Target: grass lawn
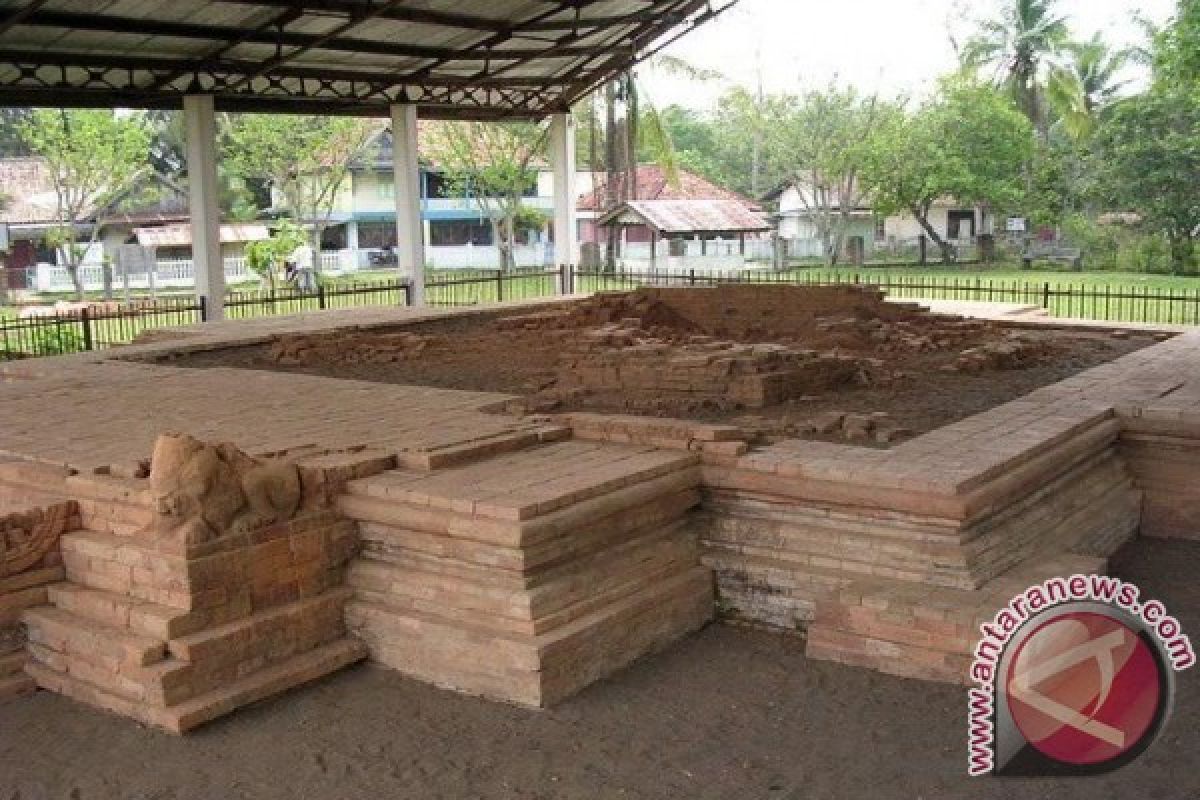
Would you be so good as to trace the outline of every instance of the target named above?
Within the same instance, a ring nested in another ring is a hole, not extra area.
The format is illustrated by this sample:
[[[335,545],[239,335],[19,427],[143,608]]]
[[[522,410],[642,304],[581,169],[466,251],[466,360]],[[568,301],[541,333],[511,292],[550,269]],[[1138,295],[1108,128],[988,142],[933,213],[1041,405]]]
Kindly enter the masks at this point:
[[[976,280],[1013,285],[1029,284],[1080,287],[1113,286],[1170,290],[1194,291],[1200,288],[1200,276],[1182,276],[1110,271],[1086,271],[1024,270],[1006,264],[990,268],[979,265],[945,267],[930,267],[846,268],[802,267],[790,271],[815,280],[819,276],[835,275],[844,280],[852,280],[855,274],[867,281],[933,279],[938,281],[949,280]]]

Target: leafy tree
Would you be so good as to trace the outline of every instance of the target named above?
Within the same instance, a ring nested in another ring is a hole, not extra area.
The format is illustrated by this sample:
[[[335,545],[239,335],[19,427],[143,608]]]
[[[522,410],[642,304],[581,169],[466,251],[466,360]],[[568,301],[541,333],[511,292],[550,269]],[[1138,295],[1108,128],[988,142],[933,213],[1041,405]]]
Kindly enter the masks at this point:
[[[967,41],[963,54],[965,62],[971,67],[992,69],[998,82],[1007,87],[1017,105],[1039,131],[1045,131],[1047,124],[1043,95],[1044,71],[1049,62],[1061,52],[1068,39],[1068,31],[1065,17],[1055,14],[1056,0],[1008,0],[1000,18],[983,21],[977,34]]]
[[[537,181],[536,161],[546,157],[547,131],[532,123],[443,122],[429,127],[428,153],[442,169],[448,186],[457,193],[472,199],[493,227],[494,237],[500,252],[502,269],[514,268],[516,236],[519,232],[543,221],[540,217],[532,220],[522,200]]]
[[[846,233],[853,214],[860,207],[868,205],[868,192],[860,174],[882,120],[896,111],[872,96],[863,96],[851,87],[841,88],[832,84],[822,91],[811,91],[798,98],[789,98],[776,105],[781,111],[768,127],[767,152],[774,173],[787,175],[787,182],[794,185],[809,218],[813,220],[829,263],[834,266],[842,252]]]
[[[92,224],[90,239],[80,242],[79,229],[93,220],[95,210],[113,206],[149,169],[147,157],[150,135],[140,118],[120,115],[104,110],[37,109],[20,126],[21,135],[31,151],[45,159],[57,198],[57,225],[50,238],[61,250],[78,299],[83,299],[83,285],[78,269],[84,253],[98,238],[99,226]]]
[[[32,114],[32,109],[16,107],[0,108],[0,157],[26,156],[30,154],[29,148],[23,137],[21,126],[28,122]]]
[[[959,202],[1004,207],[1015,203],[1021,194],[1021,166],[1029,157],[1034,144],[1030,124],[1008,99],[989,86],[965,79],[945,80],[936,96],[913,111],[888,114],[882,119],[863,160],[862,175],[863,185],[871,191],[877,213],[886,214],[905,212],[912,214],[930,239],[940,248],[945,263],[953,259],[952,249],[929,221],[929,212],[936,201],[950,196]]]
[[[1148,92],[1116,103],[1097,133],[1103,171],[1102,187],[1107,199],[1117,207],[1138,211],[1144,228],[1164,234],[1169,243],[1172,268],[1176,273],[1190,270],[1195,262],[1195,239],[1200,227],[1200,153],[1200,22],[1200,0],[1181,0],[1176,18],[1171,25],[1160,33],[1154,47],[1154,80]]]
[[[368,120],[335,117],[247,114],[230,116],[228,134],[222,137],[223,156],[234,176],[250,185],[255,182],[269,184],[278,194],[284,206],[299,223],[311,225],[312,248],[319,254],[322,234],[328,225],[339,194],[346,187],[351,167],[368,149],[379,129],[378,124]]]
[[[246,266],[273,290],[276,286],[276,274],[292,252],[304,242],[306,237],[302,229],[289,220],[281,220],[273,231],[271,238],[248,243],[245,248]]]

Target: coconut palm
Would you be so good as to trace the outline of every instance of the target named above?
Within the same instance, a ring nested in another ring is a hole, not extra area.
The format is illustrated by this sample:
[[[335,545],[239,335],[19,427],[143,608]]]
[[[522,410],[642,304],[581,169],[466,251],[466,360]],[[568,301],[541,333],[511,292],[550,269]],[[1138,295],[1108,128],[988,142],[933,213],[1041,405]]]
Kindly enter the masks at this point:
[[[1065,17],[1055,13],[1056,0],[1012,0],[999,19],[983,21],[978,33],[967,42],[963,54],[966,64],[975,68],[993,68],[997,80],[1008,87],[1018,105],[1038,130],[1045,132],[1047,121],[1042,97],[1045,74],[1050,64],[1063,50],[1068,38],[1068,30]]]
[[[1134,53],[1127,49],[1111,49],[1097,32],[1090,40],[1068,44],[1064,47],[1072,59],[1065,65],[1052,68],[1047,85],[1047,96],[1067,133],[1077,139],[1086,137],[1093,129],[1097,113],[1115,101],[1128,81],[1119,79],[1120,72],[1133,60]]]

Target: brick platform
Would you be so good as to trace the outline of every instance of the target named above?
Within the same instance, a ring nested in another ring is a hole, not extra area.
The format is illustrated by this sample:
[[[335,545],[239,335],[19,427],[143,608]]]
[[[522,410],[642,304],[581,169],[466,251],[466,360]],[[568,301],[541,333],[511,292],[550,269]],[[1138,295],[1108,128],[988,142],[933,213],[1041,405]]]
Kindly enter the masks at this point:
[[[387,329],[437,314],[391,311],[220,325],[172,334],[172,340],[123,351],[158,363],[131,363],[96,354],[1,365],[0,512],[9,516],[8,552],[53,508],[63,523],[44,527],[42,560],[0,575],[0,696],[29,690],[24,661],[40,685],[170,730],[183,730],[366,655],[438,684],[529,705],[549,704],[704,623],[712,612],[712,568],[721,606],[744,620],[808,633],[810,655],[935,680],[960,680],[974,625],[1014,592],[1053,573],[1103,569],[1105,556],[1139,529],[1154,536],[1196,536],[1193,476],[1200,467],[1200,333],[1191,332],[885,451],[796,440],[753,450],[732,427],[592,414],[517,418],[494,413],[513,397],[224,369],[183,371],[166,365],[175,349],[216,348],[363,323]],[[245,526],[242,514],[259,506],[244,497],[234,519],[184,525],[177,501],[154,489],[152,450],[164,430],[237,445],[222,455],[241,477],[265,464],[288,464],[301,497],[285,516]],[[709,293],[686,313],[703,315],[728,302]],[[732,315],[727,326],[753,325],[753,317]]]
[[[448,687],[530,706],[550,705],[629,662],[707,623],[713,612],[711,574],[699,566],[696,537],[682,525],[685,514],[699,502],[697,456],[659,450],[566,441],[431,475],[402,470],[351,482],[339,505],[344,514],[360,522],[364,556],[351,567],[348,583],[356,592],[347,616],[351,629],[367,642],[373,658],[406,673]]]

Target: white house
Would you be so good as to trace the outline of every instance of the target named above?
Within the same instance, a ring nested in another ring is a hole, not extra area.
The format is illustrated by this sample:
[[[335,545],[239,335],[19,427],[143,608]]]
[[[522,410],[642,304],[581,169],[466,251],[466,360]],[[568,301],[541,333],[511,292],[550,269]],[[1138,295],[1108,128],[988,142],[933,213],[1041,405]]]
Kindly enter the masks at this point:
[[[764,199],[777,203],[779,237],[788,243],[790,255],[798,257],[819,257],[824,252],[819,230],[818,213],[813,208],[824,204],[815,202],[810,189],[792,183],[776,190]],[[864,252],[883,250],[897,251],[911,246],[926,232],[912,214],[898,214],[884,217],[875,213],[867,198],[856,203],[850,211],[846,237],[846,248],[852,247],[852,240],[860,240]],[[928,216],[929,223],[944,240],[962,245],[973,244],[978,235],[993,233],[994,220],[991,211],[982,206],[971,206],[957,203],[950,197],[935,202]],[[835,192],[829,200],[833,211],[840,213],[840,202]]]

